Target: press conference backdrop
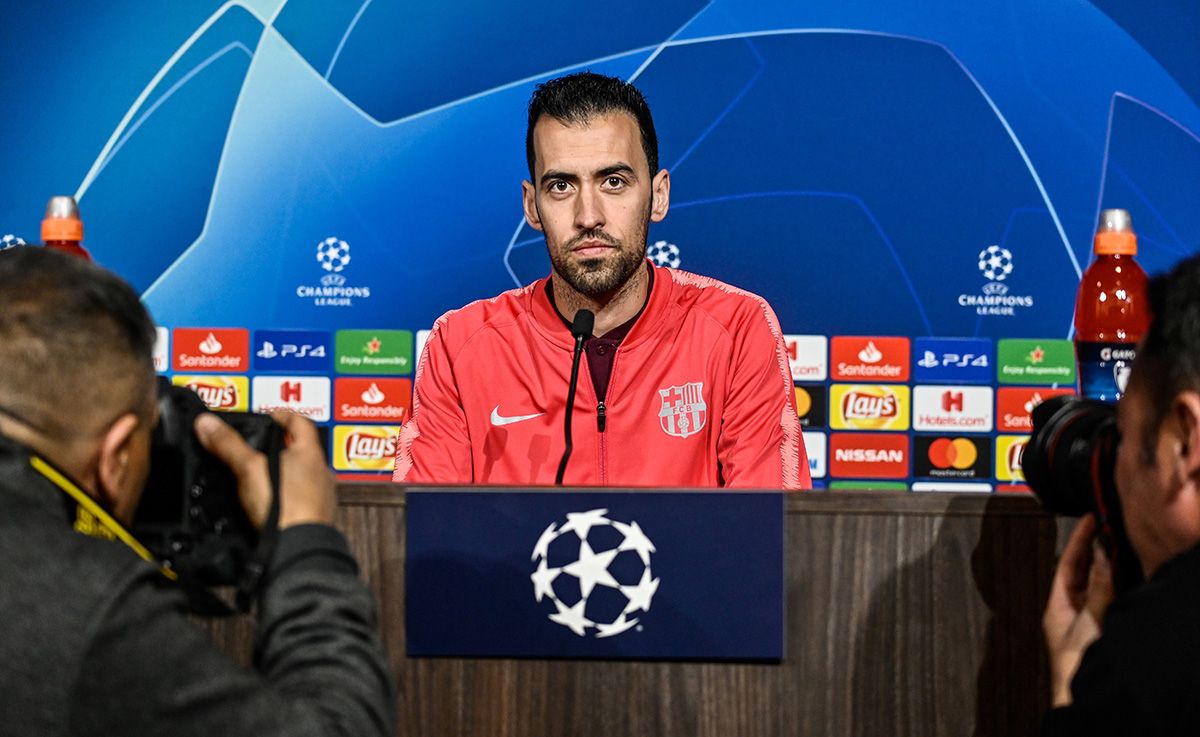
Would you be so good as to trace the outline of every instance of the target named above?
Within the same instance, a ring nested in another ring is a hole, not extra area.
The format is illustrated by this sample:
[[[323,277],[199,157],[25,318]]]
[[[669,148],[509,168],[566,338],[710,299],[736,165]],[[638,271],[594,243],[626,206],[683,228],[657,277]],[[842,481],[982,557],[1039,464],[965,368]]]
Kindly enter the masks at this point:
[[[649,232],[654,261],[714,276],[767,297],[788,334],[809,448],[817,483],[862,482],[987,491],[1017,481],[1029,406],[1072,381],[1069,339],[1074,294],[1100,207],[1131,210],[1147,270],[1161,270],[1200,246],[1200,6],[1188,0],[949,0],[918,3],[739,0],[583,3],[248,0],[174,3],[116,0],[106,3],[7,3],[0,20],[5,60],[0,82],[0,234],[4,245],[37,241],[40,214],[50,194],[74,194],[80,202],[92,254],[136,285],[161,326],[159,368],[221,408],[294,406],[330,428],[333,465],[342,472],[387,474],[396,430],[408,417],[419,336],[444,311],[538,278],[549,271],[542,239],[519,216],[525,105],[535,83],[584,68],[629,79],[644,91],[656,116],[663,165],[673,173],[672,212]]]

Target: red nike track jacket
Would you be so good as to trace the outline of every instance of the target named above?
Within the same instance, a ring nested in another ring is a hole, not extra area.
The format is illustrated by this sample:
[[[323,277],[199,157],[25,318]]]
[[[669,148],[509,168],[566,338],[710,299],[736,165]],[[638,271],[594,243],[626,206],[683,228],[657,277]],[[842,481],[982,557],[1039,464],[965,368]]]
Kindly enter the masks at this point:
[[[709,278],[657,267],[647,306],[616,352],[605,403],[599,404],[586,368],[581,369],[573,413],[573,452],[563,480],[566,485],[693,487],[810,488],[811,481],[781,332],[775,314],[764,299]],[[546,279],[448,313],[437,321],[428,339],[416,373],[412,419],[401,428],[393,479],[404,483],[552,484],[564,449],[563,425],[573,346],[569,331],[547,298]]]

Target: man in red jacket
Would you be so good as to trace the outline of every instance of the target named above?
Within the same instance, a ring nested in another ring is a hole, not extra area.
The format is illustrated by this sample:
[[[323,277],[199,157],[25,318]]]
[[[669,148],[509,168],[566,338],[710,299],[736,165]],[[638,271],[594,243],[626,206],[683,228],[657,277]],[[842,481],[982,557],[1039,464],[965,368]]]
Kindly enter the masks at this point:
[[[566,485],[807,488],[811,483],[781,331],[771,307],[760,297],[708,278],[652,265],[645,259],[648,225],[667,216],[671,178],[658,164],[657,140],[649,110],[639,90],[621,80],[585,72],[540,84],[530,103],[526,147],[531,179],[521,184],[526,222],[545,235],[553,274],[532,284],[445,314],[434,326],[417,369],[413,417],[401,430],[393,480],[410,483],[552,484],[564,449],[563,426],[574,343],[569,327],[579,309],[595,313],[594,334],[585,340],[587,375],[581,376],[573,408],[573,451],[563,479]]]

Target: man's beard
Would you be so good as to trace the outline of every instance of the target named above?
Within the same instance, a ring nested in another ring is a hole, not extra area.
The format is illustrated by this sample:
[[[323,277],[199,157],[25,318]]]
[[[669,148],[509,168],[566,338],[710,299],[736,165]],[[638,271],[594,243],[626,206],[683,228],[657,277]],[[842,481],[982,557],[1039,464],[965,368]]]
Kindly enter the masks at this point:
[[[640,268],[645,259],[648,222],[648,217],[633,238],[633,244],[640,244],[640,248],[632,248],[599,229],[588,230],[578,234],[559,249],[547,246],[554,272],[578,293],[590,298],[597,298],[615,294]],[[569,258],[572,249],[583,240],[598,240],[616,248],[616,259],[587,259],[579,261]]]

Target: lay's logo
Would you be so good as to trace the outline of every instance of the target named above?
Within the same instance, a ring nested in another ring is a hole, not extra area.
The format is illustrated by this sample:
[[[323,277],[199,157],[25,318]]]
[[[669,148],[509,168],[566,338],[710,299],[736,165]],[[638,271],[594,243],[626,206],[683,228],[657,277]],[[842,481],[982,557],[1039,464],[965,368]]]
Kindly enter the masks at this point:
[[[397,439],[400,430],[400,426],[382,425],[342,425],[334,427],[334,468],[338,470],[351,471],[391,471],[394,465]]]
[[[909,387],[892,385],[833,385],[831,389],[832,403],[835,409],[831,425],[836,429],[886,430],[907,430],[909,425]]]
[[[247,411],[249,404],[249,381],[245,376],[202,375],[198,376],[184,375],[175,375],[172,380],[173,384],[191,389],[202,399],[209,409],[216,411]]]

